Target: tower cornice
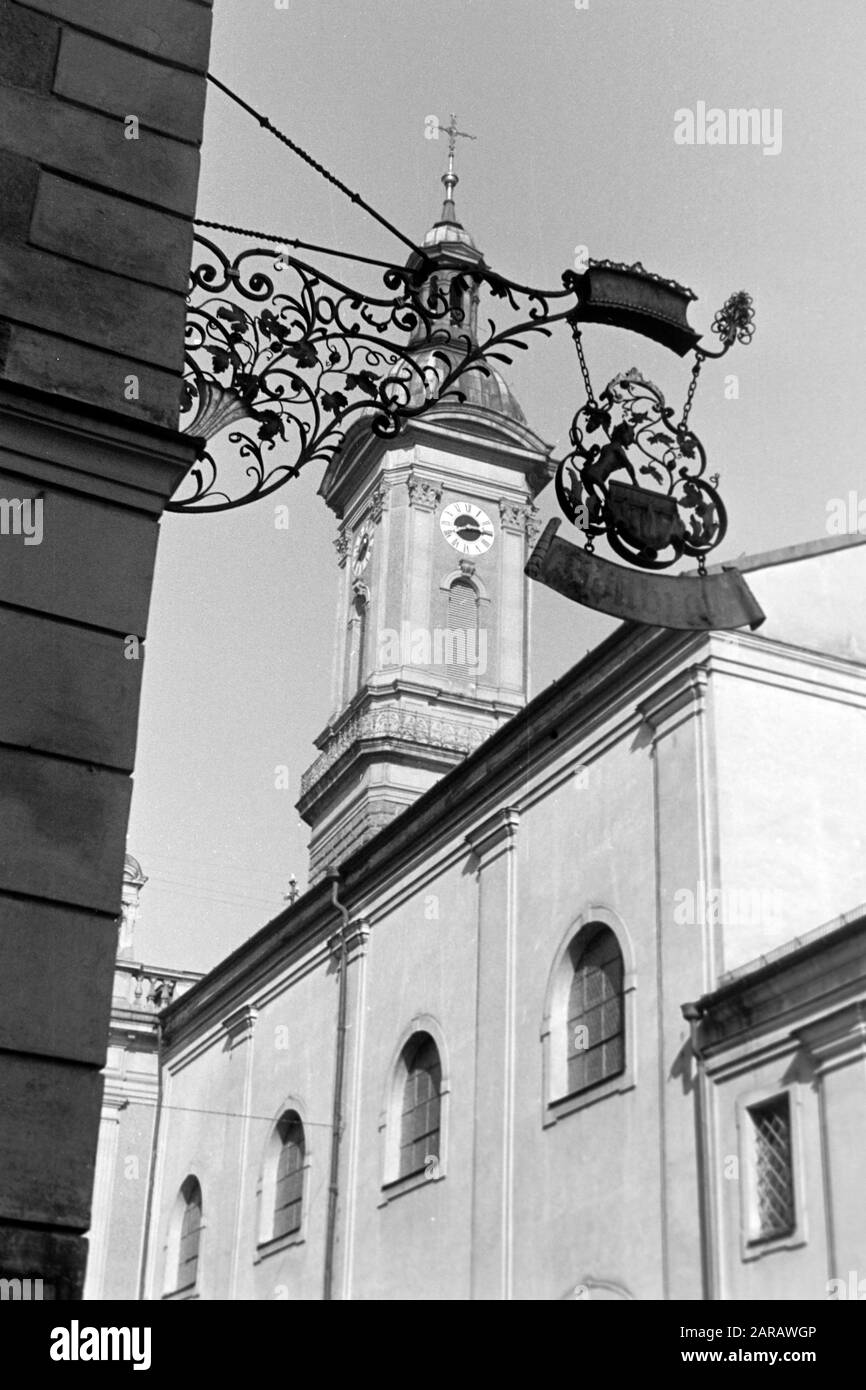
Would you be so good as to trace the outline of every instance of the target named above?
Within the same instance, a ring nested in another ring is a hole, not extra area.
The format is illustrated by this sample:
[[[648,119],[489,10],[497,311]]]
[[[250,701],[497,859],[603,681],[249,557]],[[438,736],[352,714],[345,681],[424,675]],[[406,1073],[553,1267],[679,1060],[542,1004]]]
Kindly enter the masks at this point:
[[[400,435],[392,441],[382,441],[360,421],[348,431],[344,445],[330,462],[318,490],[330,509],[341,519],[358,518],[378,487],[386,489],[406,480],[410,473],[418,470],[415,451],[420,447],[431,447],[453,457],[458,454],[469,463],[490,461],[503,464],[526,478],[533,498],[552,480],[556,465],[551,457],[553,448],[522,423],[474,405],[439,406],[423,417],[409,421]]]

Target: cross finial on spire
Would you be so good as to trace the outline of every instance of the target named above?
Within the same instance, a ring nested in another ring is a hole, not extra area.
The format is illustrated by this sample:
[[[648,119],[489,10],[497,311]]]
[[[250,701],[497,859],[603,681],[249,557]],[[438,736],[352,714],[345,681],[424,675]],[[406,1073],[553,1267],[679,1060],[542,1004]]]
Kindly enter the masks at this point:
[[[461,137],[475,140],[476,136],[457,129],[455,113],[451,113],[449,126],[442,128],[449,138],[448,163],[448,172],[441,177],[446,190],[446,202],[453,202],[453,191],[459,178],[454,172],[454,158],[456,147],[456,138]]]

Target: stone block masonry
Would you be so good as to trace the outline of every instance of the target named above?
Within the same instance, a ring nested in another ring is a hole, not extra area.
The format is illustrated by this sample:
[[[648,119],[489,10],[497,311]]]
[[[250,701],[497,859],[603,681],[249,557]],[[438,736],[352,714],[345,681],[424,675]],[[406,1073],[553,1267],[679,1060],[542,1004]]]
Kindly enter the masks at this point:
[[[17,526],[0,527],[0,646],[4,675],[0,701],[0,1107],[0,1278],[41,1278],[64,1300],[82,1296],[100,1110],[144,648],[160,515],[195,457],[195,442],[178,433],[186,289],[191,256],[212,10],[205,0],[0,0],[0,385],[0,500],[11,518],[28,506],[40,515],[39,539]]]

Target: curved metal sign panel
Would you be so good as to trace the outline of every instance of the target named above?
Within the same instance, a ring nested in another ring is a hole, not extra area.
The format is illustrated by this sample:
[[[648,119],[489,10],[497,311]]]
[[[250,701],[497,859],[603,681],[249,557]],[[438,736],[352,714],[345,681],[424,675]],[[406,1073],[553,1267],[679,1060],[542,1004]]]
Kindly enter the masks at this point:
[[[690,574],[677,576],[650,574],[615,564],[578,547],[558,535],[559,519],[550,520],[525,567],[526,574],[574,601],[618,618],[655,626],[687,630],[711,630],[734,629],[747,626],[755,630],[764,620],[764,613],[739,571],[733,568],[709,575]]]

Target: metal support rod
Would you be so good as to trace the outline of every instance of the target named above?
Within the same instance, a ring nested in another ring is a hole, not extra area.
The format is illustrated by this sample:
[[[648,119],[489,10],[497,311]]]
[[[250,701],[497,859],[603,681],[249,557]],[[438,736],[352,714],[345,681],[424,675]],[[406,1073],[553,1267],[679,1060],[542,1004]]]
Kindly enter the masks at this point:
[[[158,1014],[156,1021],[157,1035],[157,1087],[155,1113],[152,1135],[140,1267],[139,1278],[138,1301],[144,1301],[146,1296],[146,1278],[155,1181],[163,1098],[163,1027],[161,1018]]]
[[[695,1003],[686,1003],[681,1006],[683,1016],[689,1024],[691,1050],[696,1064],[695,1109],[697,1137],[697,1166],[699,1193],[700,1236],[703,1296],[705,1301],[716,1301],[714,1250],[712,1223],[712,1203],[710,1190],[708,1113],[704,1059],[698,1044],[698,1029],[701,1013],[699,1005]]]

